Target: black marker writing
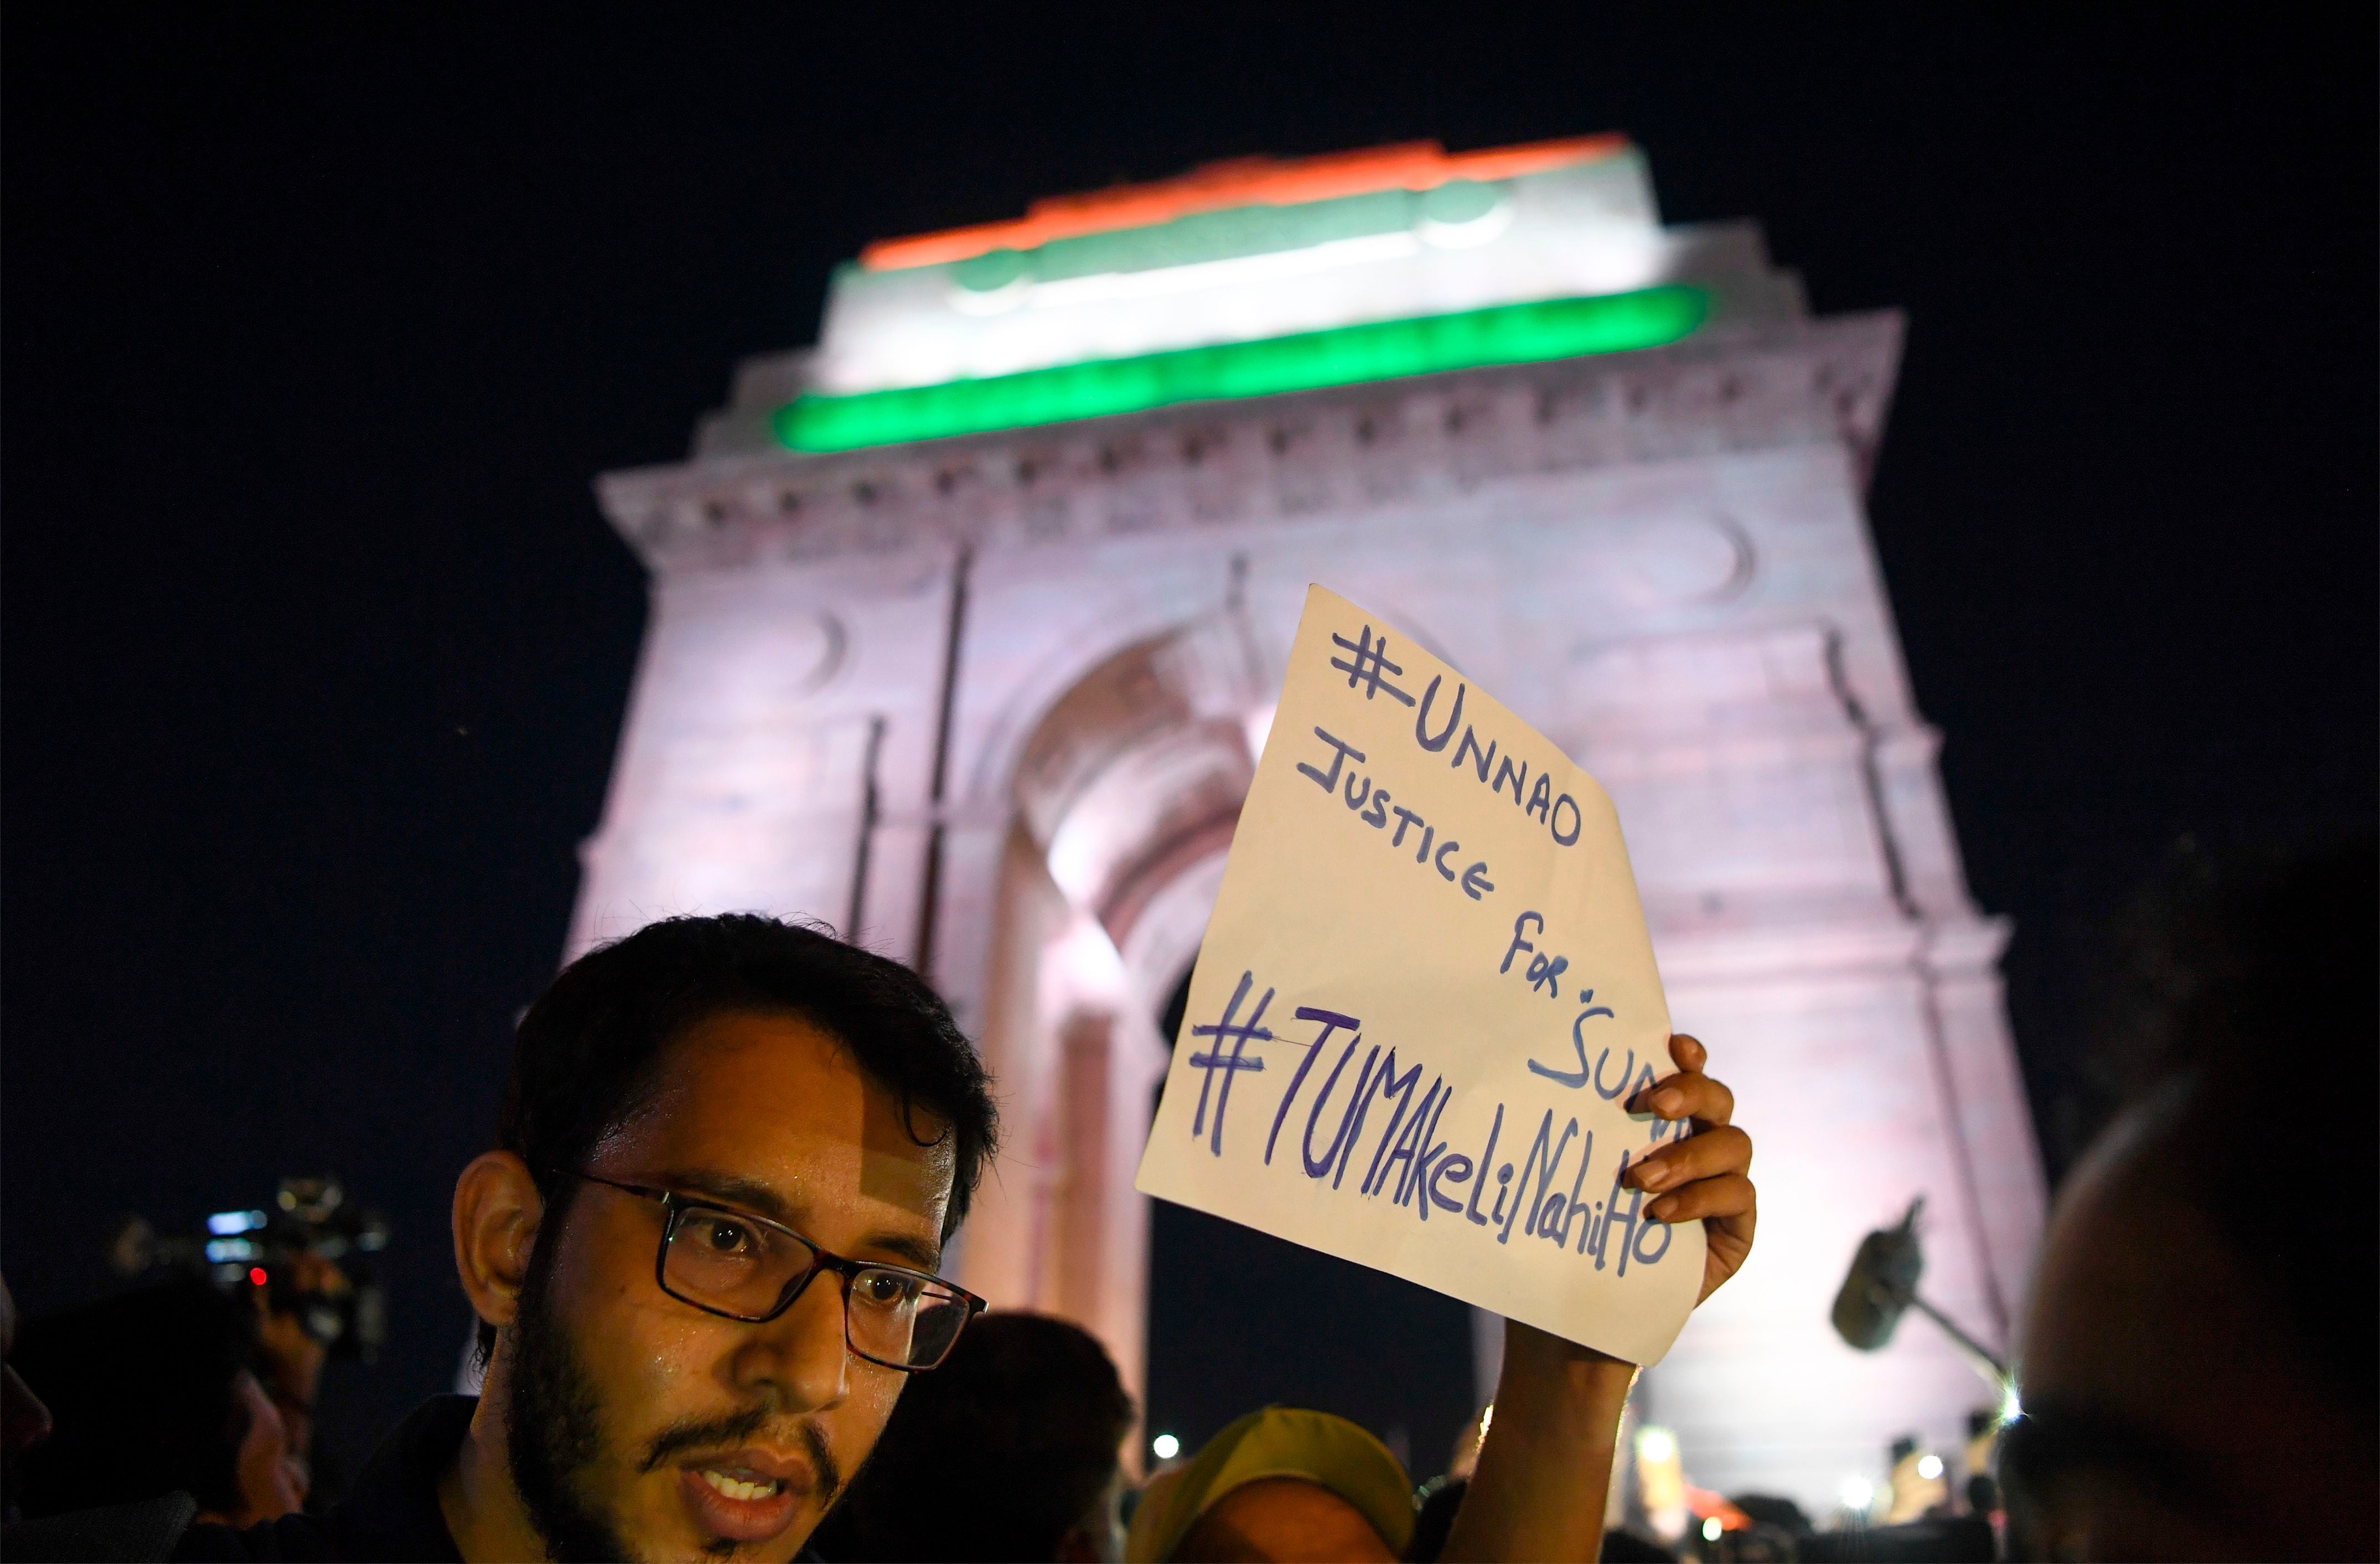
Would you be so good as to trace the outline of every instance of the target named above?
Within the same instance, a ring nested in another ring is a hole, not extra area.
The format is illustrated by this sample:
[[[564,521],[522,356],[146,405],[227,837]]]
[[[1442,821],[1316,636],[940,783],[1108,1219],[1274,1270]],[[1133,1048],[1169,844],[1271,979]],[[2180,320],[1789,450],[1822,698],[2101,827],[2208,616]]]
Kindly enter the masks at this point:
[[[1297,770],[1316,782],[1328,794],[1337,789],[1342,765],[1349,757],[1360,764],[1366,760],[1366,755],[1318,726],[1312,731],[1335,751],[1327,774],[1304,762],[1298,763]]]
[[[1590,1004],[1572,1021],[1572,1035],[1579,1070],[1574,1073],[1559,1071],[1531,1059],[1527,1066],[1530,1072],[1569,1088],[1575,1089],[1585,1086],[1609,1055],[1608,1048],[1591,1071],[1586,1060],[1586,1043],[1583,1034],[1583,1026],[1590,1019],[1614,1017],[1610,1007]],[[1615,1094],[1604,1092],[1599,1078],[1597,1083],[1597,1092],[1608,1099]],[[1592,1001],[1593,989],[1582,992],[1581,1000]],[[1629,1067],[1633,1069],[1633,1049],[1629,1054]],[[1623,1073],[1623,1088],[1627,1078]]]
[[[1402,667],[1387,660],[1388,641],[1384,635],[1376,642],[1368,623],[1360,631],[1360,640],[1353,642],[1334,633],[1331,637],[1333,644],[1354,654],[1349,661],[1331,659],[1330,667],[1348,673],[1348,688],[1354,689],[1361,682],[1366,701],[1382,692],[1409,707],[1415,704],[1413,697],[1384,678],[1383,674],[1402,674]]]
[[[1220,1024],[1192,1027],[1192,1037],[1209,1037],[1215,1040],[1205,1052],[1194,1052],[1189,1063],[1206,1071],[1193,1128],[1194,1140],[1205,1131],[1209,1095],[1215,1093],[1214,1077],[1220,1071],[1224,1082],[1215,1098],[1210,1149],[1213,1156],[1221,1156],[1223,1124],[1233,1077],[1241,1072],[1260,1073],[1265,1067],[1262,1060],[1243,1057],[1248,1041],[1270,1041],[1274,1034],[1261,1026],[1262,1016],[1275,991],[1268,988],[1246,1024],[1234,1024],[1239,1010],[1253,985],[1252,973],[1244,973]],[[1226,1056],[1222,1045],[1231,1044],[1231,1052]]]
[[[1357,1032],[1362,1024],[1359,1019],[1318,1007],[1299,1007],[1294,1013],[1296,1019],[1303,1021],[1321,1021],[1323,1027],[1300,1063],[1281,1098],[1266,1144],[1264,1161],[1269,1166],[1282,1123],[1298,1091],[1334,1030],[1342,1027]]]

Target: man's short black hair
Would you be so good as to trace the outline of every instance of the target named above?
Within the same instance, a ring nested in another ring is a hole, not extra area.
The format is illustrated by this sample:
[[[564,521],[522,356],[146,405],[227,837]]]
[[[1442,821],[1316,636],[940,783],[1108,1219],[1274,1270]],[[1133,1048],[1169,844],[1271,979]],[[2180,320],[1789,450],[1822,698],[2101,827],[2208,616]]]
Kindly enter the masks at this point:
[[[903,964],[844,942],[823,928],[752,914],[665,919],[580,956],[561,973],[520,1021],[498,1125],[498,1146],[520,1156],[533,1172],[551,1214],[566,1208],[573,1182],[558,1175],[581,1170],[592,1147],[645,1100],[669,1043],[708,1018],[739,1010],[796,1014],[835,1037],[866,1075],[897,1094],[905,1110],[917,1108],[946,1121],[954,1153],[954,1179],[943,1231],[946,1237],[965,1218],[984,1164],[996,1147],[997,1118],[987,1073],[944,1002],[922,978]],[[481,1328],[482,1351],[492,1343],[493,1331]]]
[[[1118,1471],[1120,1446],[1137,1414],[1112,1362],[1097,1339],[1067,1321],[1028,1313],[993,1313],[968,1326],[941,1366],[912,1377],[867,1465],[812,1539],[823,1557],[917,1560],[1050,1560],[1067,1532],[1085,1520]]]

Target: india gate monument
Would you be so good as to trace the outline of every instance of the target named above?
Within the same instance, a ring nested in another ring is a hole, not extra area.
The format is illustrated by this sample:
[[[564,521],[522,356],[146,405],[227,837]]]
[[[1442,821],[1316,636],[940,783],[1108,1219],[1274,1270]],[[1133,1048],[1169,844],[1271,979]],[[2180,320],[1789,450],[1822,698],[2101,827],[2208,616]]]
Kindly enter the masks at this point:
[[[1451,153],[1427,142],[1298,160],[1241,159],[1159,182],[1040,200],[1019,219],[877,243],[833,277],[815,347],[747,359],[682,464],[604,475],[601,504],[651,572],[651,613],[601,828],[586,845],[572,952],[666,915],[750,909],[821,920],[922,971],[946,997],[998,1080],[1006,1140],[949,1268],[996,1305],[1067,1315],[1103,1339],[1135,1391],[1148,1383],[1151,1207],[1132,1187],[1170,1043],[1160,1022],[1196,957],[1308,583],[1320,583],[1380,614],[1518,711],[1599,780],[1617,804],[1676,1025],[1706,1040],[1758,1146],[1759,1247],[1639,1389],[1701,1486],[1785,1494],[1821,1512],[1901,1434],[1949,1451],[1990,1391],[1939,1331],[1912,1315],[1882,1352],[1856,1353],[1829,1328],[1828,1310],[1859,1241],[1923,1196],[1926,1299],[2004,1352],[2046,1202],[1996,967],[2008,929],[1971,903],[1936,763],[1938,736],[1915,710],[1863,507],[1896,375],[1901,319],[1888,309],[1815,318],[1750,220],[1664,227],[1643,153],[1618,137]],[[1470,1376],[1475,1341],[1459,1329],[1444,1347]]]

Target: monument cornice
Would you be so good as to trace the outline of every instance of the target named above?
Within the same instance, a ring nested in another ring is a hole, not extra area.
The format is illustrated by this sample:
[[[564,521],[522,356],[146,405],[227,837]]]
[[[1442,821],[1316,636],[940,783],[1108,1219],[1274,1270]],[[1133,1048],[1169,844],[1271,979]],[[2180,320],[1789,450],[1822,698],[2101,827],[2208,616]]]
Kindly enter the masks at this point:
[[[770,563],[895,554],[930,544],[1046,546],[1124,535],[1283,521],[1461,494],[1500,479],[1827,443],[1843,445],[1864,475],[1876,447],[1897,370],[1903,318],[1883,309],[1718,332],[1657,349],[1430,375],[827,455],[786,451],[729,455],[605,474],[595,485],[603,511],[655,574],[707,573]]]

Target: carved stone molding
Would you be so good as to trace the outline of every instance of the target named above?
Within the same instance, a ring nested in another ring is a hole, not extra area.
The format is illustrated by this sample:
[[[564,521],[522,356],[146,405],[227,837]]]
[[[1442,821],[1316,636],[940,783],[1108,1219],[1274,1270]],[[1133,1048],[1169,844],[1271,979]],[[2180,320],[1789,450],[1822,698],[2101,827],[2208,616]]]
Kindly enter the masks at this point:
[[[655,573],[731,570],[752,564],[898,552],[930,543],[1039,547],[1111,536],[1286,521],[1469,491],[1500,478],[1823,443],[1844,444],[1864,472],[1875,451],[1897,368],[1902,317],[1878,310],[1724,333],[1643,352],[1427,376],[1237,402],[1192,404],[1123,417],[841,454],[726,456],[604,475],[596,485],[604,512]]]

